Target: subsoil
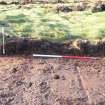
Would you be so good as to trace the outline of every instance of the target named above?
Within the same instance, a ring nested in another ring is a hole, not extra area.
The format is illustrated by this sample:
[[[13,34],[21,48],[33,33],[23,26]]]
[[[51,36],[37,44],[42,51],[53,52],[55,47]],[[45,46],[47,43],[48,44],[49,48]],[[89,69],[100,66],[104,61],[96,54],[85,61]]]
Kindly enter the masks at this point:
[[[34,58],[31,56],[12,56],[8,57],[4,56],[6,57],[0,57],[0,105],[105,105],[105,59],[103,58],[99,60],[86,60],[56,59],[57,58],[52,59]]]

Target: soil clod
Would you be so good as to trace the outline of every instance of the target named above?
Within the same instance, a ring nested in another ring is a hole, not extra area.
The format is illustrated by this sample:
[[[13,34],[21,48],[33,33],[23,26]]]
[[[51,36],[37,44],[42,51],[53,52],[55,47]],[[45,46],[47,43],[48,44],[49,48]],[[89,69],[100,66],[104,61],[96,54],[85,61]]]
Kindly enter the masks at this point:
[[[54,74],[54,79],[60,79],[60,76],[56,74],[55,76]]]

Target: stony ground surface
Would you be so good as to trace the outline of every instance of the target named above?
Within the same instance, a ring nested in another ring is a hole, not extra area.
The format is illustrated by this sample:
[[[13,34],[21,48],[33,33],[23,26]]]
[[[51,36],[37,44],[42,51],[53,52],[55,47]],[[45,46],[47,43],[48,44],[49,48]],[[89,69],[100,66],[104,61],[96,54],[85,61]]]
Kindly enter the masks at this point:
[[[105,105],[105,60],[104,58],[100,60],[87,60],[83,61],[77,60],[57,59],[46,59],[27,57],[0,57],[0,105]]]

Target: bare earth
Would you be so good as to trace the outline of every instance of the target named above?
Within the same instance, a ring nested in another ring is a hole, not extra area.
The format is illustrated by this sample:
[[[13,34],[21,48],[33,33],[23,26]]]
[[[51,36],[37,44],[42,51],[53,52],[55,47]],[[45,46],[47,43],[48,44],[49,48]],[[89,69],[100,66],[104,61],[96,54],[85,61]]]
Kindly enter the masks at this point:
[[[104,58],[100,60],[93,60],[83,61],[77,60],[57,59],[46,59],[27,57],[0,57],[0,105],[105,105],[105,60]]]

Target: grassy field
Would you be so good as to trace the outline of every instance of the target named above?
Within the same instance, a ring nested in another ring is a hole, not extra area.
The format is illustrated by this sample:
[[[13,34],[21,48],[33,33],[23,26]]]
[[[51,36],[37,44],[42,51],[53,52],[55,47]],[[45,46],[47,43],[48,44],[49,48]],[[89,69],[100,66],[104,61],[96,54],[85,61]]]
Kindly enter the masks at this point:
[[[4,6],[0,5],[0,26],[10,26],[6,28],[5,29],[5,33],[9,34],[7,35],[22,37],[29,37],[39,39],[47,39],[49,40],[61,42],[69,39],[80,38],[92,40],[105,36],[105,21],[104,16],[105,18],[105,12],[90,13],[92,12],[90,11],[79,12],[61,13],[56,13],[55,8],[53,5],[51,9],[50,6],[41,4],[39,5],[34,5],[30,4],[20,9],[17,8],[19,7],[14,5],[10,5]],[[45,7],[47,8],[44,8]]]

